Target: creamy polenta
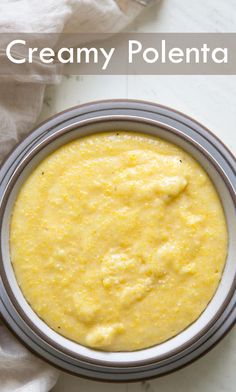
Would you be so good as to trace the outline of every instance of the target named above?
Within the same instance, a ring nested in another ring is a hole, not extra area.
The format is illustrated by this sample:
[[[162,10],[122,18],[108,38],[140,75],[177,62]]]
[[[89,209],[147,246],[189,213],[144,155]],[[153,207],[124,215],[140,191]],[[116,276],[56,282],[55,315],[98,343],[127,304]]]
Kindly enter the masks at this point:
[[[38,315],[54,330],[72,340],[87,346],[108,351],[130,351],[152,346],[173,337],[197,319],[213,296],[221,277],[227,254],[227,230],[223,210],[215,189],[205,171],[190,155],[178,147],[163,140],[148,135],[125,132],[113,132],[84,137],[61,147],[41,162],[24,183],[16,200],[12,216],[10,235],[11,258],[18,282],[26,299]]]

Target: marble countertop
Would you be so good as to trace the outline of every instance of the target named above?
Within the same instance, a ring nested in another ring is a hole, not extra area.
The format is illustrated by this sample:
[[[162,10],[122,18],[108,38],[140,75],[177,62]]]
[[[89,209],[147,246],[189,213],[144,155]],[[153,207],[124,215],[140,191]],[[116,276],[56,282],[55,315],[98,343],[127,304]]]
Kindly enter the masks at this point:
[[[148,100],[163,104],[184,112],[202,123],[214,132],[236,153],[236,76],[72,76],[64,77],[60,85],[47,88],[42,112],[39,121],[43,120],[52,115],[71,106],[98,99],[117,98],[132,98]],[[53,392],[109,392],[152,392],[156,391],[167,392],[235,392],[236,378],[236,329],[234,328],[220,344],[205,356],[193,364],[173,374],[155,380],[132,384],[106,384],[81,379],[62,373]],[[132,30],[154,32],[232,32],[236,30],[236,11],[235,0],[200,0],[196,1],[182,0],[162,0],[158,5],[146,10],[142,16],[133,24]]]

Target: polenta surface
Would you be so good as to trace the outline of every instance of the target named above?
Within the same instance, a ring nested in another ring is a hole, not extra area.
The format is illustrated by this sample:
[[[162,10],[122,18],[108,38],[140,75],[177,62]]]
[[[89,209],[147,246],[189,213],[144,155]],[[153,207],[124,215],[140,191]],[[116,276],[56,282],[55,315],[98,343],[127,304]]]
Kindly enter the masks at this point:
[[[155,345],[174,336],[194,322],[204,310],[214,294],[220,280],[227,253],[227,229],[223,210],[215,188],[203,168],[186,152],[169,142],[144,134],[124,132],[114,132],[94,135],[78,139],[61,147],[41,162],[24,183],[16,200],[12,216],[10,231],[10,243],[11,257],[17,279],[24,296],[37,314],[53,329],[64,336],[83,345],[106,351],[131,351]]]

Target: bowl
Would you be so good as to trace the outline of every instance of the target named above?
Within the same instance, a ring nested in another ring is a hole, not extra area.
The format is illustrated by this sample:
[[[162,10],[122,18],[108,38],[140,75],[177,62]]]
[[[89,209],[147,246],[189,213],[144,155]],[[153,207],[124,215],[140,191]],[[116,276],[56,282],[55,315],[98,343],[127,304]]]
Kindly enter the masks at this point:
[[[236,221],[235,217],[236,199],[236,179],[235,174],[236,162],[234,157],[223,143],[213,134],[197,122],[183,114],[166,107],[152,103],[129,100],[110,100],[86,104],[62,112],[40,125],[15,148],[2,165],[0,173],[0,230],[1,234],[0,255],[0,312],[6,323],[22,342],[36,354],[60,369],[81,376],[104,381],[135,381],[160,376],[178,369],[188,364],[205,353],[217,343],[234,324],[236,317],[236,241]],[[39,318],[26,301],[18,285],[10,259],[9,244],[9,223],[14,202],[23,182],[43,158],[63,144],[86,135],[113,130],[134,131],[158,136],[183,148],[199,162],[208,174],[216,187],[223,206],[226,218],[229,238],[228,255],[220,283],[214,296],[205,310],[195,322],[176,336],[163,343],[149,348],[131,352],[106,352],[92,349],[73,342],[54,331]]]

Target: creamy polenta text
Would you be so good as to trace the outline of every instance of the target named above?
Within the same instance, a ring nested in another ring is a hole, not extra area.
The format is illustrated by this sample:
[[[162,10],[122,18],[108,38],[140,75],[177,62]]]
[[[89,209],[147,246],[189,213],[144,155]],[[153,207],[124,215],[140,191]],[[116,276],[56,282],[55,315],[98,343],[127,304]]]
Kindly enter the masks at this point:
[[[53,329],[64,336],[83,345],[106,351],[132,351],[160,343],[178,334],[198,318],[212,298],[219,283],[227,254],[227,229],[222,206],[212,182],[199,164],[187,153],[178,147],[158,138],[142,134],[125,132],[114,132],[94,135],[78,139],[63,146],[42,161],[24,183],[16,200],[12,216],[10,232],[10,245],[12,262],[18,282],[25,297],[36,313]]]

